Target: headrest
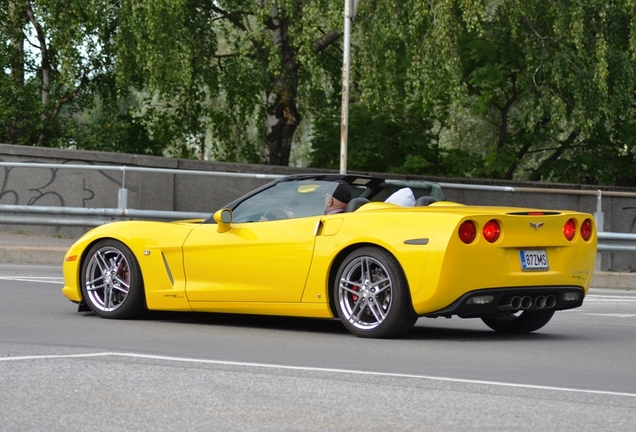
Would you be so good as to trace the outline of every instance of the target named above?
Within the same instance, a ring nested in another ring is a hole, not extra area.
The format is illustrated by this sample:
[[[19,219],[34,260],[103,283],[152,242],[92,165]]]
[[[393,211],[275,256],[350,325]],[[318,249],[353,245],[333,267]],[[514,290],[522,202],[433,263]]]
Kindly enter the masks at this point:
[[[369,200],[365,198],[353,198],[347,205],[344,211],[345,213],[352,212],[356,211],[358,208],[365,204],[369,202]]]
[[[430,204],[438,201],[437,199],[431,196],[422,196],[417,199],[415,203],[415,206],[427,206]]]

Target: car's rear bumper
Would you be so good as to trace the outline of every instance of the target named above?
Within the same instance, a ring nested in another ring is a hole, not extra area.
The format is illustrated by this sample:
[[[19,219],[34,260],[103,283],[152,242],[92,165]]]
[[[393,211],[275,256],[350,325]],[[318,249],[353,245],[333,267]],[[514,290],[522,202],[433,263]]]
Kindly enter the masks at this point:
[[[495,314],[502,311],[508,311],[512,312],[526,310],[562,310],[575,308],[581,306],[585,295],[584,288],[577,286],[544,286],[540,287],[519,287],[476,290],[467,292],[445,308],[423,315],[427,317],[449,317],[457,315],[463,318],[477,317]]]

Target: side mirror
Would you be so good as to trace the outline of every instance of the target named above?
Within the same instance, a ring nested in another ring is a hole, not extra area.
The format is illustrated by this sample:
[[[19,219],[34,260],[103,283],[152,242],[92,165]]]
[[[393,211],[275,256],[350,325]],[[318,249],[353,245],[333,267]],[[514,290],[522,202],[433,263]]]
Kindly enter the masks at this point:
[[[233,219],[233,212],[229,209],[225,208],[217,211],[213,216],[218,225],[217,231],[221,234],[230,230]]]

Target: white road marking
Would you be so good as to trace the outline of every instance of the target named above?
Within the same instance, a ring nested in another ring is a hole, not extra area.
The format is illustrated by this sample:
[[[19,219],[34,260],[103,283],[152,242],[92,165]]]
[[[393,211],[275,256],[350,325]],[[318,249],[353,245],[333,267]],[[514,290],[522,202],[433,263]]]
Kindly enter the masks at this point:
[[[584,313],[584,315],[603,316],[609,317],[624,318],[631,318],[636,317],[636,314],[616,313]]]
[[[128,357],[142,359],[192,363],[272,369],[318,372],[324,372],[340,374],[359,375],[382,377],[403,378],[448,382],[453,383],[473,384],[524,389],[545,390],[550,391],[624,397],[636,398],[636,393],[632,393],[596,390],[525,384],[510,383],[493,381],[465,379],[411,374],[365,371],[360,370],[294,366],[260,363],[211,360],[142,354],[110,352],[97,353],[60,355],[22,356],[12,357],[1,357],[0,361],[14,361],[48,359],[85,358],[96,357]]]
[[[584,302],[622,302],[620,303],[627,302],[636,302],[636,297],[632,296],[621,296],[599,295],[589,295],[585,297]]]
[[[47,277],[25,276],[0,276],[0,280],[16,281],[23,282],[49,283],[63,283],[65,278],[61,277]]]

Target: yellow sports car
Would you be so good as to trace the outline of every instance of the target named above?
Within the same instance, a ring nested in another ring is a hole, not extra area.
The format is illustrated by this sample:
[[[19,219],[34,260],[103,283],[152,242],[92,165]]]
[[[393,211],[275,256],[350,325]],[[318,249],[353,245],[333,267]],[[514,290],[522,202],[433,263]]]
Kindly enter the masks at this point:
[[[339,319],[356,336],[383,338],[400,336],[411,329],[419,317],[446,317],[479,318],[493,330],[510,333],[523,333],[538,330],[550,320],[555,311],[581,307],[593,276],[597,239],[592,215],[579,212],[462,205],[445,201],[443,191],[435,182],[393,181],[368,176],[324,174],[320,175],[297,175],[278,179],[230,203],[208,219],[172,222],[136,221],[117,222],[97,227],[80,238],[67,252],[64,262],[64,295],[85,311],[90,310],[104,318],[132,318],[147,310],[158,310],[277,315]]]

